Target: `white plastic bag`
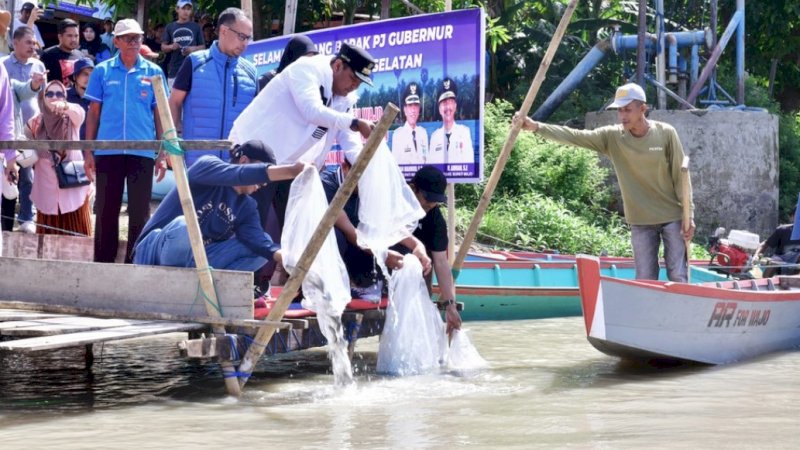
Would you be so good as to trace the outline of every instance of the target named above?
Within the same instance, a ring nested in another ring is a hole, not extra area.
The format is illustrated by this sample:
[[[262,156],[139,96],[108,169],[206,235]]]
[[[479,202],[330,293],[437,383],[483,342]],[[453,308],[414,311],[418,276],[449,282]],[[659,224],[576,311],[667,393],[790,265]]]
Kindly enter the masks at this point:
[[[423,374],[438,371],[441,366],[446,346],[445,325],[436,306],[430,300],[425,283],[422,277],[422,266],[418,259],[412,255],[405,255],[403,269],[394,272],[390,280],[390,303],[386,313],[386,318],[379,346],[377,365],[377,373],[402,376]]]
[[[371,249],[384,274],[388,276],[384,261],[389,247],[411,234],[416,227],[417,222],[426,215],[413,192],[406,182],[395,160],[385,142],[381,142],[376,152],[359,181],[359,223],[357,233],[359,245]]]
[[[352,381],[352,371],[347,352],[347,342],[344,337],[341,315],[351,299],[347,271],[338,251],[335,234],[332,228],[307,273],[302,285],[304,299],[302,306],[316,312],[321,330],[328,342],[328,350],[337,384],[345,384]],[[301,256],[328,207],[327,199],[317,170],[313,167],[307,167],[292,183],[286,211],[285,222],[281,239],[284,265],[288,273],[293,273]]]
[[[465,330],[453,330],[447,355],[447,361],[446,365],[448,370],[459,372],[471,371],[483,369],[488,367],[488,363],[481,357],[477,350],[472,344]]]

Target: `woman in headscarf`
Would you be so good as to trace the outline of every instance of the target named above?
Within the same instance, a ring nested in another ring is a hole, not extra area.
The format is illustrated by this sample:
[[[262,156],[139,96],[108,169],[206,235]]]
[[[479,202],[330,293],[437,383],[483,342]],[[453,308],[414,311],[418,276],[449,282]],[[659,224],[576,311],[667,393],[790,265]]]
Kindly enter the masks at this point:
[[[34,179],[31,198],[37,209],[36,220],[38,234],[61,234],[91,236],[91,223],[89,203],[92,185],[60,189],[54,166],[64,161],[83,161],[81,150],[52,151],[40,150],[34,169],[36,175]],[[85,118],[85,112],[80,106],[66,101],[66,87],[59,81],[50,81],[37,97],[40,113],[29,120],[26,127],[26,135],[33,140],[79,140],[79,129]]]
[[[110,58],[111,56],[111,50],[102,41],[95,25],[91,23],[86,23],[82,29],[80,43],[80,51],[87,57],[93,61],[95,65]]]
[[[312,40],[304,35],[296,35],[290,39],[285,48],[277,68],[266,73],[261,76],[258,81],[259,92],[276,76],[292,63],[301,57],[306,56],[311,56],[319,54]]]

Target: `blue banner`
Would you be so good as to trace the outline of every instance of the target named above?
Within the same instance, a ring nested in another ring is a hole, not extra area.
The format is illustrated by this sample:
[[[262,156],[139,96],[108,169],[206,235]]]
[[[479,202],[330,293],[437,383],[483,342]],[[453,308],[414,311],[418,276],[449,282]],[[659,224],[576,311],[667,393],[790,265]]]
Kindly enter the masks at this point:
[[[388,143],[406,177],[410,178],[424,164],[434,165],[441,169],[451,182],[479,182],[483,176],[483,112],[485,84],[485,23],[483,10],[477,8],[437,14],[423,15],[309,32],[305,33],[315,44],[320,53],[334,55],[343,42],[363,48],[377,61],[373,73],[373,87],[362,83],[358,91],[359,100],[353,112],[355,117],[376,121],[380,119],[385,105],[390,101],[402,109],[390,131]],[[290,35],[252,43],[244,54],[257,66],[260,75],[276,68]],[[329,163],[339,163],[342,157],[334,148],[328,158]]]

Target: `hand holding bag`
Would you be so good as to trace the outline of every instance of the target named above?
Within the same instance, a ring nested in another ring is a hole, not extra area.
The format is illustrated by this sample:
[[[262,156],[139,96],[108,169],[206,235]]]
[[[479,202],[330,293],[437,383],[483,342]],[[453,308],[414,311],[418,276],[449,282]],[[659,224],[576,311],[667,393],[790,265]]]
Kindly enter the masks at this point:
[[[84,161],[78,161],[64,160],[60,161],[55,152],[51,152],[52,157],[54,164],[54,169],[58,180],[59,188],[64,189],[84,186],[90,184],[91,182],[88,178],[84,166]]]

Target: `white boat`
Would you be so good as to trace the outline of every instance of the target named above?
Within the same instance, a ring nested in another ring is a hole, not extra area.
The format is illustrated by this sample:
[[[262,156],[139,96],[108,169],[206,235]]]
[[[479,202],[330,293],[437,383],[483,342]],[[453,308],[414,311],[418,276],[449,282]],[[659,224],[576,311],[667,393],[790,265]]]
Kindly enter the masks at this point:
[[[722,364],[745,360],[764,354],[800,346],[800,278],[790,277],[705,283],[697,285],[659,281],[627,280],[601,276],[599,258],[579,255],[577,264],[582,307],[588,339],[593,346],[604,353],[625,358],[650,360],[663,359],[685,360],[709,364]]]

